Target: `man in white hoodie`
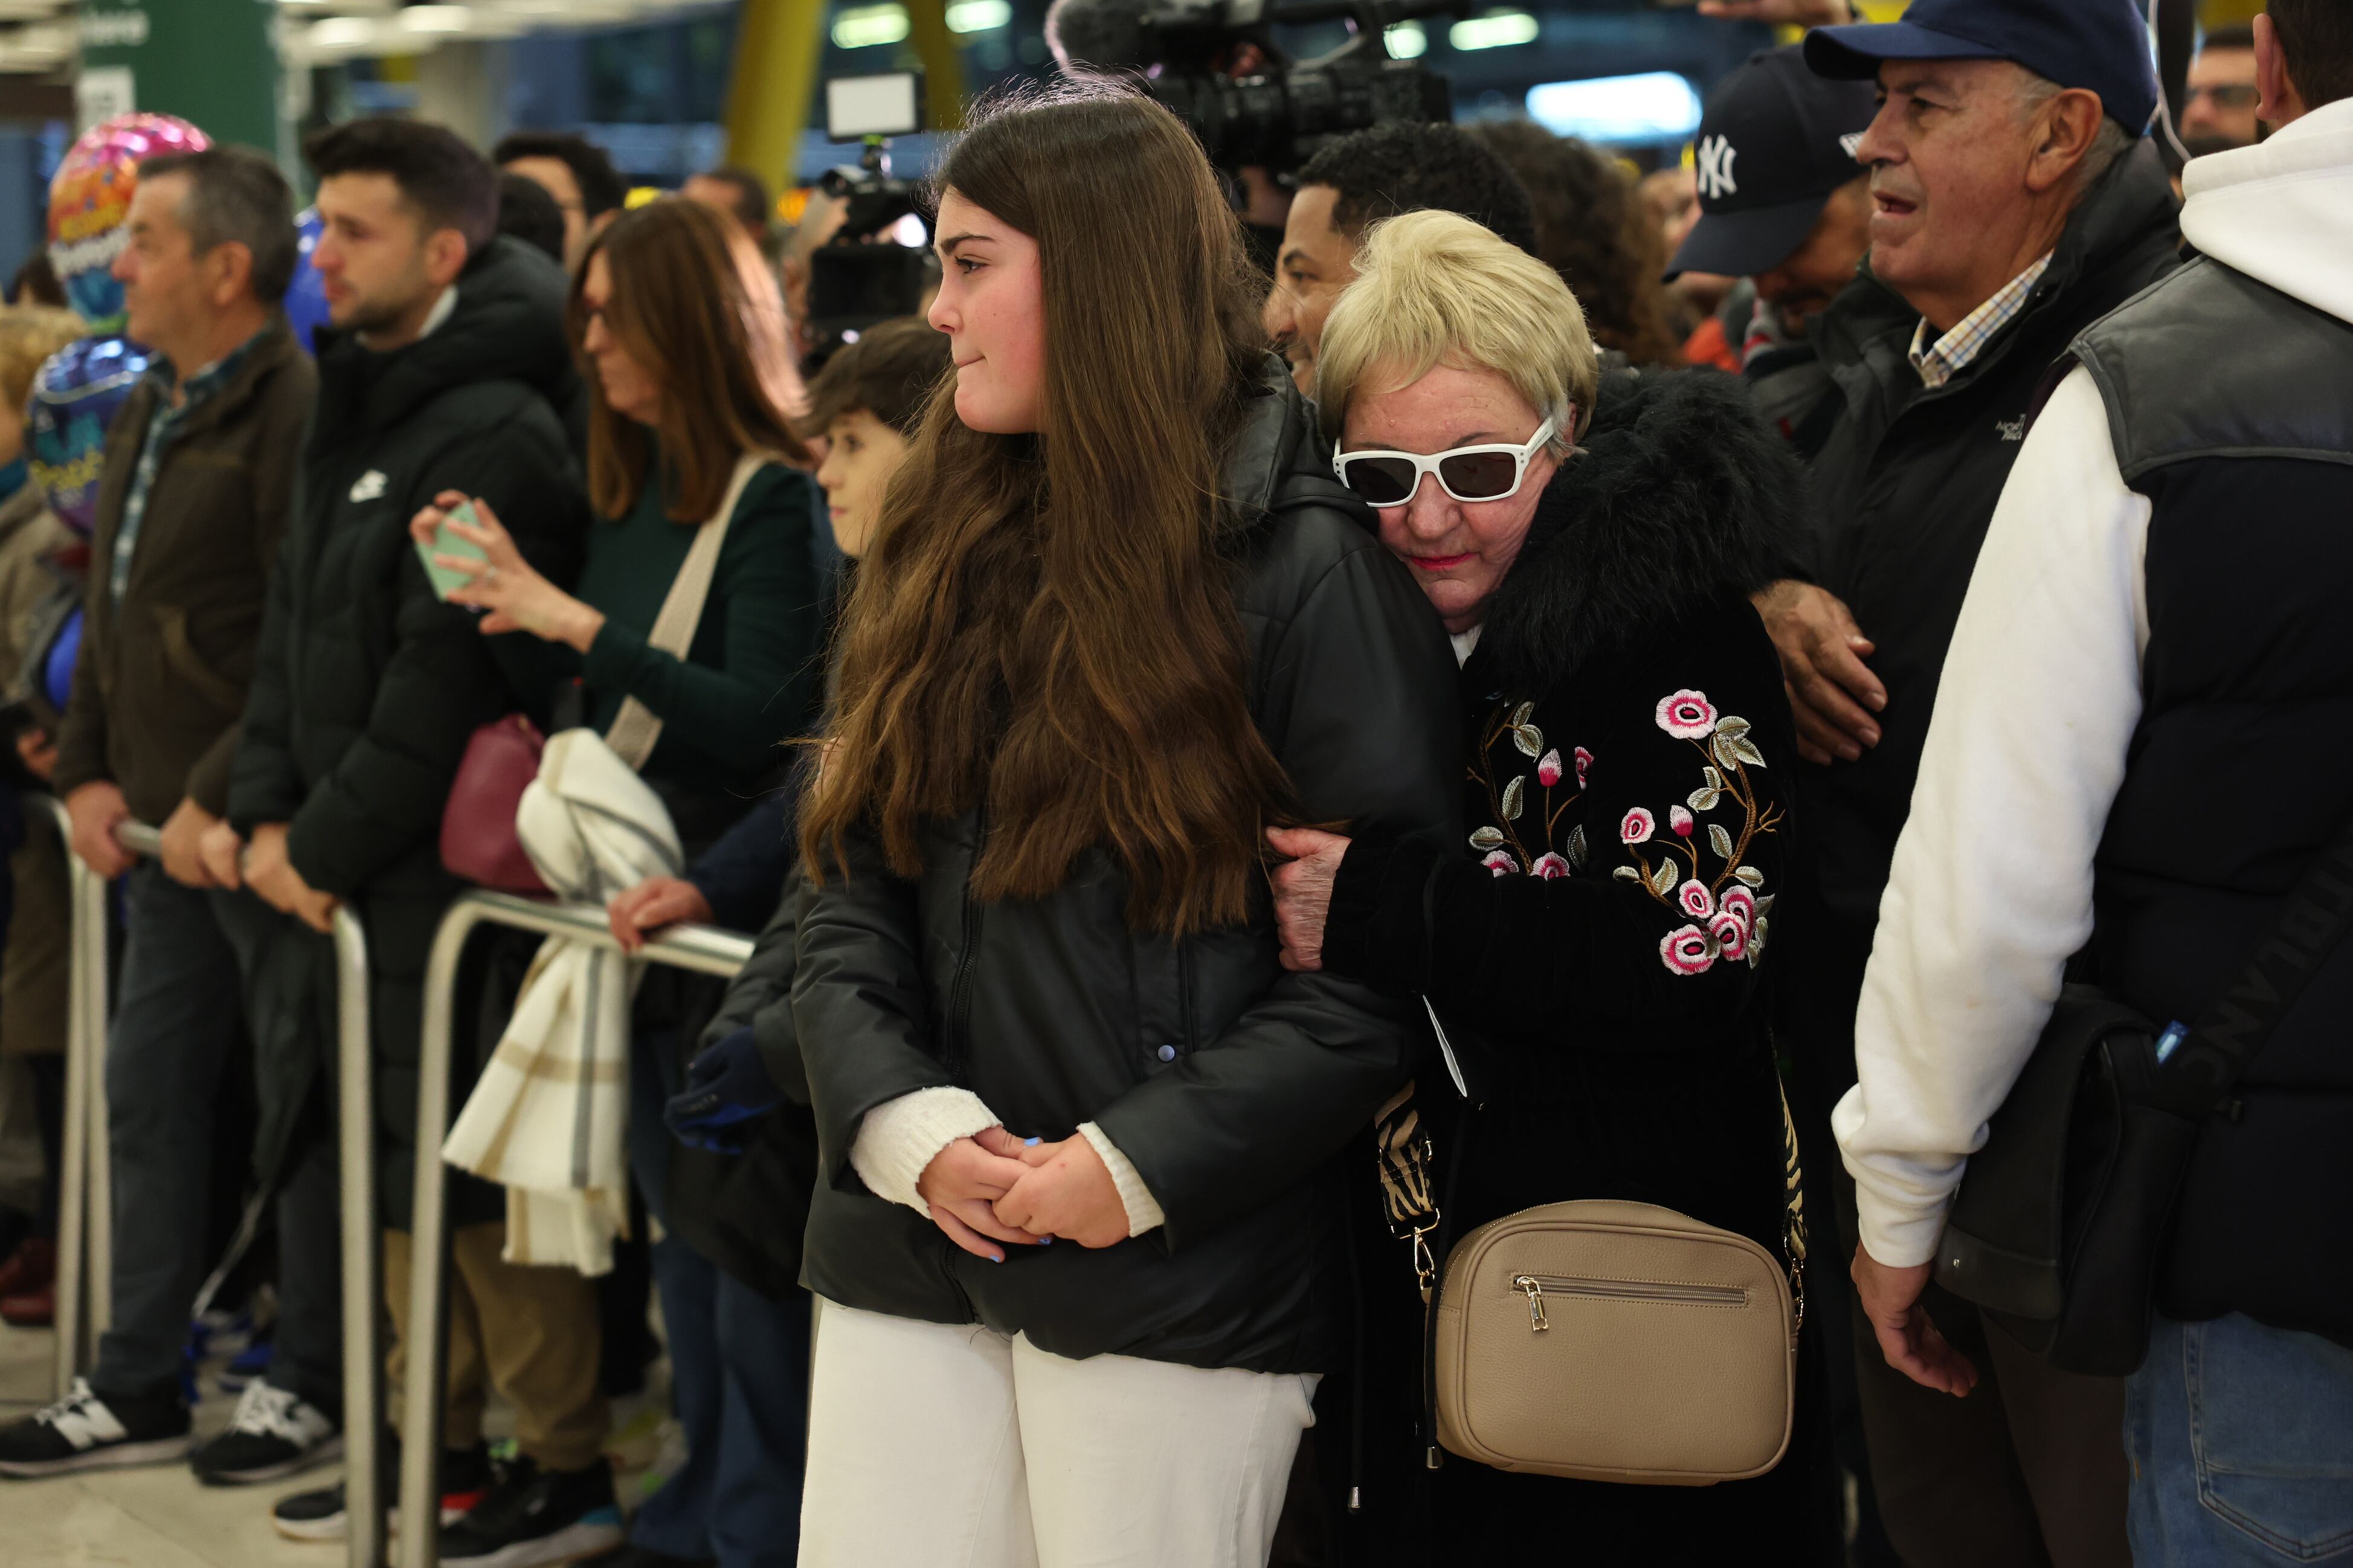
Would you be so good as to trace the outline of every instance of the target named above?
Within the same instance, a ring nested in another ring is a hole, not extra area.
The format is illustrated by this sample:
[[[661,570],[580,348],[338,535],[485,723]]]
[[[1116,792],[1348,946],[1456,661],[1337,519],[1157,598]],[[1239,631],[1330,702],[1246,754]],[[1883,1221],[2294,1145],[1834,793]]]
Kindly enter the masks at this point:
[[[1834,1121],[1860,1202],[1856,1283],[1890,1362],[1925,1385],[1961,1394],[1977,1376],[1918,1305],[1952,1194],[2048,1020],[2067,961],[2088,944],[2102,988],[2162,1025],[2199,1018],[2274,924],[2305,868],[2341,839],[2353,811],[2353,10],[2339,0],[2274,0],[2254,28],[2268,142],[2191,162],[2182,228],[2202,258],[2086,331],[2027,438],[1989,531],[1947,663],[1911,815],[1896,850],[1857,1022],[1858,1083]],[[2174,1215],[2149,1358],[2130,1383],[2131,1536],[2141,1566],[2318,1561],[2353,1549],[2353,970],[2347,943],[2285,1011],[2200,1137]]]

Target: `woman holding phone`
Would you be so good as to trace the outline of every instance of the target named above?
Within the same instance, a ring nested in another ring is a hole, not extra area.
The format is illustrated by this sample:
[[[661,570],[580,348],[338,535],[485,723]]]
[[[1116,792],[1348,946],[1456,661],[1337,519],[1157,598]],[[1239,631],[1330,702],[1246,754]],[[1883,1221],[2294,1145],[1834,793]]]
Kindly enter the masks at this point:
[[[840,693],[801,821],[804,866],[816,885],[800,926],[794,1008],[821,1142],[804,1277],[825,1301],[816,1349],[802,1563],[1160,1562],[1194,1568],[1264,1563],[1316,1378],[1342,1356],[1343,1251],[1329,1162],[1402,1079],[1413,1015],[1360,984],[1281,970],[1258,836],[1266,823],[1351,820],[1440,842],[1453,831],[1451,663],[1413,586],[1319,459],[1308,410],[1261,340],[1237,223],[1192,135],[1150,100],[1096,92],[1003,107],[965,135],[941,165],[936,238],[946,278],[929,319],[949,337],[956,375],[934,399],[893,485],[842,629]],[[1153,235],[1117,271],[1101,266],[1102,237],[1118,227]]]
[[[663,200],[623,216],[593,242],[570,295],[573,342],[589,374],[589,497],[595,512],[575,592],[567,593],[530,567],[487,505],[448,492],[412,521],[413,537],[430,552],[443,531],[480,549],[480,560],[438,552],[433,563],[467,580],[448,599],[475,607],[515,690],[559,708],[552,694],[579,681],[579,721],[617,736],[616,721],[632,697],[662,726],[639,772],[663,801],[689,857],[708,846],[741,816],[745,796],[778,782],[786,742],[811,721],[823,590],[812,549],[818,514],[807,452],[792,429],[804,394],[791,364],[778,287],[747,237],[724,216],[684,200]],[[800,1396],[798,1361],[773,1349],[806,1341],[807,1298],[776,1300],[739,1291],[723,1324],[716,1268],[672,1229],[653,1247],[653,1268],[673,1346],[674,1394],[691,1445],[688,1465],[637,1512],[630,1547],[681,1559],[767,1563],[789,1552]],[[685,1029],[707,1013],[714,982],[654,968],[637,988],[630,1067],[629,1165],[652,1213],[663,1215],[672,1145],[661,1111],[684,1081]],[[724,529],[685,658],[652,646],[651,634],[699,537],[708,529]],[[443,1556],[497,1555],[534,1529],[528,1486],[508,1489],[444,1537]],[[534,936],[515,942],[519,961],[537,947]],[[575,1331],[599,1332],[593,1310]]]

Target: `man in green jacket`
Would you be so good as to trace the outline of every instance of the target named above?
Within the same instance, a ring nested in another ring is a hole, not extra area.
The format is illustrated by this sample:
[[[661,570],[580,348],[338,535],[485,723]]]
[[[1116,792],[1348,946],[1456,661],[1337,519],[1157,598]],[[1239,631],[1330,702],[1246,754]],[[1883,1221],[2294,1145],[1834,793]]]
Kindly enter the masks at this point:
[[[177,1458],[191,1446],[180,1381],[191,1309],[212,1259],[206,1249],[215,1107],[247,1030],[242,981],[274,917],[252,896],[223,887],[197,853],[202,833],[224,816],[270,568],[290,510],[295,450],[317,384],[279,308],[297,259],[290,191],[273,164],[259,153],[229,147],[149,160],[142,168],[116,275],[124,283],[129,333],[162,354],[110,432],[96,520],[83,645],[62,727],[54,780],[72,816],[74,852],[103,876],[126,879],[127,950],[106,1063],[115,1222],[111,1322],[90,1377],[58,1404],[0,1431],[0,1475],[34,1476]],[[267,1481],[330,1458],[339,1449],[341,1373],[336,1189],[332,1141],[313,1139],[277,1200],[283,1266],[276,1355],[268,1379],[249,1384],[228,1431],[194,1453],[196,1474],[211,1483]],[[113,836],[130,819],[163,825],[162,862],[135,862]]]

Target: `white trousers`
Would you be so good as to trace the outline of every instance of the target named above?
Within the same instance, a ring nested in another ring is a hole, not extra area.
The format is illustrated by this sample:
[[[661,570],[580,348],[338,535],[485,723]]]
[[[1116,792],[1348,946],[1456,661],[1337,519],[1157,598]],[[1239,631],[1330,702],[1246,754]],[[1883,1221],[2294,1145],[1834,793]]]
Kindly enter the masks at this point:
[[[1264,1568],[1302,1431],[1311,1425],[1315,1376],[1201,1369],[1114,1355],[1073,1361],[981,1327],[933,1324],[821,1303],[812,1373],[810,1426],[799,1568]]]

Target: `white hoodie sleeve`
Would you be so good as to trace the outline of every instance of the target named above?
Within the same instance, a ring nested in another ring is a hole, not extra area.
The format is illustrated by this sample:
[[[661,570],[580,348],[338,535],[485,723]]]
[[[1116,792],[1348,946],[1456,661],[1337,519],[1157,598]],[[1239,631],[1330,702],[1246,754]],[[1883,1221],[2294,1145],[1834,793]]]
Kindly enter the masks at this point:
[[[2102,397],[2080,367],[2063,382],[2030,433],[1993,516],[1950,647],[1908,820],[1897,845],[1856,1020],[1857,1084],[1833,1111],[1833,1127],[1858,1191],[1862,1243],[1881,1264],[1905,1268],[1930,1261],[1965,1164],[2031,1054],[2060,990],[2063,965],[2092,933],[2093,863],[2141,711],[2140,668],[2148,636],[2144,564],[2150,506],[2121,479]]]

